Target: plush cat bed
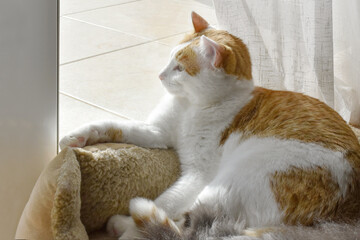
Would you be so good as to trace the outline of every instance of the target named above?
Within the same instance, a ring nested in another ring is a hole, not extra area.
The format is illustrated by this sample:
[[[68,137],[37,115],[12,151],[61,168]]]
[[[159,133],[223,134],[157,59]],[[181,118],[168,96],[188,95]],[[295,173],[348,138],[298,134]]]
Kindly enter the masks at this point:
[[[180,174],[180,167],[176,154],[171,150],[147,149],[125,144],[112,144],[108,143],[85,147],[84,149],[65,149],[54,159],[48,165],[40,176],[21,217],[15,238],[22,239],[48,240],[55,239],[61,240],[94,239],[101,240],[116,239],[107,236],[103,228],[108,218],[115,214],[127,214],[129,199],[138,196],[154,199],[174,182]],[[353,127],[354,131],[360,140],[360,130]]]
[[[176,155],[173,150],[145,149],[133,145],[108,143],[85,147],[84,149],[73,149],[67,148],[51,161],[39,177],[21,217],[16,234],[17,239],[49,240],[54,239],[62,240],[107,239],[117,239],[108,237],[103,229],[108,218],[115,214],[128,214],[128,203],[131,198],[138,196],[154,199],[172,184],[180,174],[180,166]]]

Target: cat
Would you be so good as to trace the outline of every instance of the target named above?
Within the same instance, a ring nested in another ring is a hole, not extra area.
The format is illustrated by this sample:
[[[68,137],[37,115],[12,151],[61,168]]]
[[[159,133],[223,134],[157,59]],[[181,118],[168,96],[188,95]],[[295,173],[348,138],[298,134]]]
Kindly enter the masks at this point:
[[[309,237],[319,239],[336,239],[340,236],[349,239],[360,239],[359,221],[360,215],[360,145],[352,130],[337,113],[325,104],[314,98],[295,92],[270,90],[253,85],[250,54],[242,40],[223,30],[217,30],[198,14],[191,12],[194,33],[186,36],[184,40],[172,50],[168,64],[160,73],[159,78],[168,93],[145,122],[135,121],[113,122],[96,122],[73,131],[60,141],[60,147],[81,147],[100,142],[123,142],[149,148],[174,148],[178,153],[182,170],[180,178],[154,201],[138,198],[131,200],[130,205],[131,217],[117,215],[110,218],[107,224],[108,232],[125,240],[138,237],[149,239],[301,239]]]

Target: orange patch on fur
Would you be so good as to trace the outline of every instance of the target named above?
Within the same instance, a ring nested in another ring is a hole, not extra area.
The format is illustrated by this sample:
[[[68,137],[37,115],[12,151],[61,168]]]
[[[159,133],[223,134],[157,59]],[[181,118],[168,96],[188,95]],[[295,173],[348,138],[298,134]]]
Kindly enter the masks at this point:
[[[339,204],[338,213],[338,217],[344,221],[350,222],[354,219],[360,219],[360,168],[357,164],[353,170],[354,170],[353,174],[349,177],[351,182],[348,184],[348,188],[347,193],[345,197],[341,199],[341,204]],[[359,163],[360,159],[360,151],[352,151],[347,151],[345,156],[347,160],[351,163],[355,164]]]
[[[340,197],[340,190],[338,184],[334,182],[329,171],[321,168],[307,170],[297,169],[295,168],[285,172],[276,172],[271,178],[271,186],[276,199],[280,207],[283,211],[284,216],[283,221],[287,224],[296,225],[294,224],[311,225],[317,220],[334,220],[338,211],[336,211]]]
[[[192,50],[191,46],[187,46],[181,50],[176,54],[176,58],[179,63],[182,64],[182,65],[186,71],[190,76],[195,76],[200,71],[200,67],[197,60],[197,56],[193,49]]]
[[[334,182],[330,172],[321,168],[305,170],[295,168],[286,172],[276,172],[271,178],[271,186],[276,199],[284,214],[283,223],[294,225],[296,224],[311,225],[319,221],[339,221],[346,222],[359,219],[360,215],[360,204],[359,200],[360,195],[359,180],[352,176],[353,180],[349,182],[349,190],[344,198],[341,194],[338,184]]]
[[[243,141],[253,136],[262,137],[275,137],[281,139],[292,139],[308,143],[315,143],[332,150],[342,152],[354,170],[353,176],[349,176],[349,183],[347,195],[343,197],[339,195],[339,187],[332,179],[328,171],[322,168],[305,170],[293,169],[286,172],[277,172],[271,178],[271,185],[276,199],[284,213],[284,222],[291,224],[299,223],[310,226],[316,220],[323,220],[327,219],[336,220],[354,219],[360,215],[360,146],[358,140],[352,130],[336,112],[325,104],[314,98],[298,93],[283,91],[275,91],[262,88],[255,88],[252,100],[240,110],[230,125],[223,133],[220,141],[220,145],[224,144],[228,137],[235,132],[241,132]]]
[[[305,142],[318,144],[335,151],[345,152],[349,150],[360,151],[360,145],[354,133],[338,113],[322,102],[314,98],[298,93],[286,91],[275,91],[258,87],[253,92],[253,97],[248,104],[244,106],[236,116],[231,124],[223,133],[221,138],[220,145],[224,143],[231,133],[236,132],[241,132],[244,139],[255,135],[261,137],[276,137],[282,139],[293,139]],[[360,159],[352,165],[360,166]]]
[[[166,217],[163,223],[162,223],[164,226],[171,227],[170,223],[168,218]]]
[[[217,43],[222,45],[225,49],[225,53],[222,55],[223,59],[222,63],[217,67],[223,69],[227,74],[234,75],[238,77],[238,79],[243,79],[252,80],[251,63],[250,55],[248,49],[241,39],[238,38],[223,30],[209,29],[199,32],[195,32],[192,34],[186,35],[184,39],[180,42],[183,43],[193,41],[187,47],[199,46],[200,41],[199,36],[204,35]]]
[[[132,215],[133,220],[137,227],[141,229],[142,228],[144,228],[144,226],[148,221],[149,223],[149,218],[144,217],[138,218],[140,217],[134,216]]]
[[[131,215],[131,218],[132,216],[134,222],[139,229],[144,228],[145,224],[150,223],[148,222],[152,221],[150,220],[155,218],[156,208],[152,208],[152,211],[150,215],[146,216],[143,215],[141,216],[134,214]]]

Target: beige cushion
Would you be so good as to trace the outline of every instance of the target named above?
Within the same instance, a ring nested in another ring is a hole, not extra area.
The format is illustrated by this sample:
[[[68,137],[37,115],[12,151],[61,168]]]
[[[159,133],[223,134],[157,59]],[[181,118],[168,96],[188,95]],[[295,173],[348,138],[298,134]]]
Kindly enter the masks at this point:
[[[91,239],[108,239],[101,230],[109,217],[115,214],[128,214],[128,204],[130,199],[137,196],[154,199],[172,184],[177,178],[180,172],[180,167],[175,153],[171,150],[147,149],[125,144],[99,144],[94,146],[89,146],[82,149],[65,149],[54,159],[48,165],[39,177],[28,202],[24,210],[17,229],[16,238],[43,240],[59,239],[64,240],[89,239],[88,233],[93,233]]]

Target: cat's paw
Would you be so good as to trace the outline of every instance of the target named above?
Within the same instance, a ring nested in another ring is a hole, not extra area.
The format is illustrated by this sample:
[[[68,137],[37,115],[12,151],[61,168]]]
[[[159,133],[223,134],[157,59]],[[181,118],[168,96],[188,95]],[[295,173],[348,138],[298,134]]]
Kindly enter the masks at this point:
[[[85,126],[72,132],[66,136],[61,139],[59,143],[60,148],[63,149],[66,147],[84,147],[84,146],[96,144],[96,143],[101,142],[101,133],[97,128],[89,126]]]
[[[108,221],[106,226],[106,230],[109,235],[113,237],[118,237],[122,235],[128,228],[134,226],[128,223],[131,221],[131,217],[122,215],[113,215]]]
[[[176,233],[180,233],[180,231],[176,224],[168,217],[165,211],[157,207],[153,201],[147,199],[141,198],[135,198],[130,201],[130,213],[138,229],[144,229],[150,223],[168,228],[169,228]]]
[[[75,136],[69,135],[62,138],[59,143],[60,149],[62,150],[67,147],[83,147],[86,145],[87,137],[83,136],[79,136],[73,135]]]

